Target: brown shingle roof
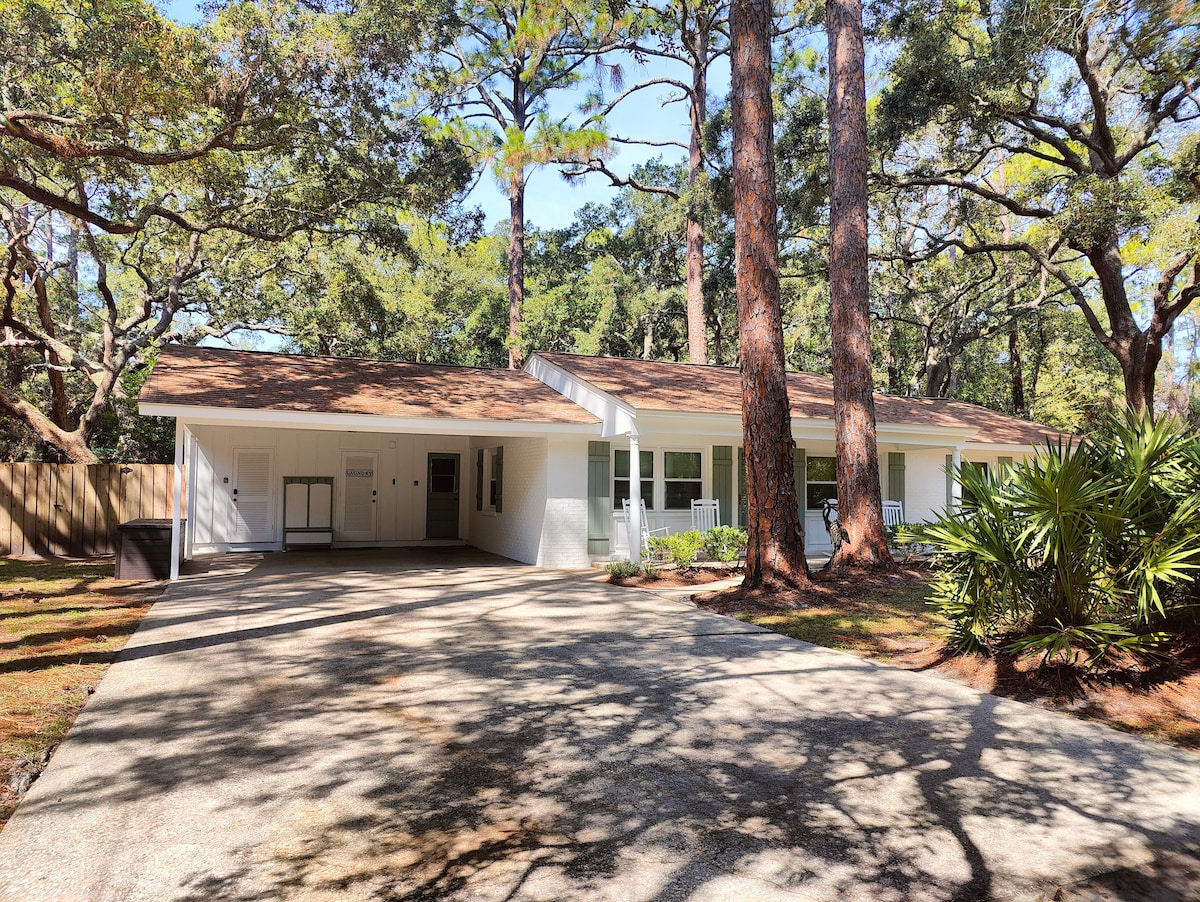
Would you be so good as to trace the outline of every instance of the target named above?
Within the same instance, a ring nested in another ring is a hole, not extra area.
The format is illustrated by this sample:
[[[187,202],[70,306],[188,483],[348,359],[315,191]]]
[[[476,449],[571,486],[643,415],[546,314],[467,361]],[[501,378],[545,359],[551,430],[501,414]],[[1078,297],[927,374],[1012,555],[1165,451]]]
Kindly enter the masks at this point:
[[[138,398],[146,403],[209,407],[343,413],[404,417],[509,421],[561,424],[595,424],[597,418],[526,373],[504,370],[380,361],[356,358],[311,357],[188,346],[169,346],[162,351]]]
[[[538,356],[641,411],[679,411],[741,415],[741,382],[738,368],[538,352]],[[973,427],[979,430],[969,442],[1031,445],[1057,439],[1062,434],[1048,427],[960,400],[898,397],[875,393],[876,418],[881,423],[951,427]],[[788,372],[788,386],[793,418],[833,419],[833,383],[831,378],[808,373]]]

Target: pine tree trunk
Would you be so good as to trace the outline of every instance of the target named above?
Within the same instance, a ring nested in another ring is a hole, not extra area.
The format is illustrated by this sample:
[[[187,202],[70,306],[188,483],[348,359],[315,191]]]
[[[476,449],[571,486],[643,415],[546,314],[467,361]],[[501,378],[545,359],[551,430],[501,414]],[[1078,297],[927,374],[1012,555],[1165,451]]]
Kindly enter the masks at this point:
[[[514,175],[510,184],[510,229],[508,253],[509,324],[508,335],[509,369],[520,370],[523,366],[523,351],[521,343],[521,327],[524,293],[524,260],[525,254],[524,215],[526,183],[524,173],[520,172]]]
[[[730,12],[732,73],[733,189],[737,290],[749,536],[744,589],[806,586],[809,580],[794,481],[794,444],[787,391],[779,286],[778,244],[772,126],[770,37],[772,22],[771,0],[734,0]]]
[[[703,289],[705,240],[702,225],[698,218],[696,193],[703,167],[703,127],[706,116],[706,79],[707,59],[702,57],[693,68],[693,78],[690,111],[690,131],[688,176],[691,193],[686,223],[686,293],[689,363],[706,365],[709,361],[707,342],[707,324]],[[696,35],[697,52],[703,54],[707,51],[708,35]]]
[[[1019,329],[1014,326],[1009,333],[1009,350],[1013,408],[1016,415],[1023,417],[1027,416],[1028,411],[1025,398],[1024,381],[1022,368],[1023,364],[1022,360]]]
[[[865,63],[861,0],[826,0],[830,63],[829,112],[831,143],[830,191],[831,195],[830,281],[832,326],[835,439],[839,509],[844,541],[831,562],[832,568],[893,566],[884,531],[871,365],[867,254],[867,175]]]

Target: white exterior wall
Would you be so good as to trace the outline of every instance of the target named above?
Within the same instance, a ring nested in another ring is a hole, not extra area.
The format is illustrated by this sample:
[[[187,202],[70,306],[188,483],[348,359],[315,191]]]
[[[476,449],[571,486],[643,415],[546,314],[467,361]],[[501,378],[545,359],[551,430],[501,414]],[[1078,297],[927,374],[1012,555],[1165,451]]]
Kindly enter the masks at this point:
[[[554,569],[570,569],[590,566],[587,551],[587,438],[551,436],[547,438],[472,438],[469,467],[469,532],[471,544],[480,549],[529,564]],[[501,512],[475,510],[477,450],[503,447],[503,479]]]
[[[919,522],[931,520],[946,509],[946,456],[952,452],[950,448],[909,450],[905,452],[905,492],[904,517],[907,522]],[[886,468],[886,457],[881,465]]]
[[[464,484],[464,494],[467,498],[470,543],[479,549],[530,564],[536,564],[546,507],[546,440],[542,438],[499,438],[480,437],[471,439],[466,469],[467,478]],[[501,512],[475,510],[477,453],[479,449],[492,449],[503,446],[503,475]]]
[[[342,453],[346,451],[370,451],[377,454],[377,540],[366,545],[397,545],[425,539],[428,453],[436,450],[461,454],[460,534],[467,539],[467,492],[470,482],[468,439],[454,436],[391,435],[307,430],[211,426],[191,426],[196,439],[196,457],[190,477],[192,505],[188,527],[191,532],[194,553],[236,550],[269,550],[282,548],[283,478],[287,476],[334,476],[334,513],[335,543],[343,543],[338,534],[341,522]],[[272,454],[273,522],[271,542],[235,543],[231,541],[235,507],[233,500],[235,451],[239,449],[269,450]]]

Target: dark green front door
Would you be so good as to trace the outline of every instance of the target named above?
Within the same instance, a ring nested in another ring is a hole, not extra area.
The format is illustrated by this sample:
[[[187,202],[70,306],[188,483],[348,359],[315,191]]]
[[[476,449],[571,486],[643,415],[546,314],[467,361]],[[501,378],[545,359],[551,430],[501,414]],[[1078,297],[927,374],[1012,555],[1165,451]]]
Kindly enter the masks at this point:
[[[460,454],[446,453],[429,453],[428,458],[427,501],[427,516],[426,537],[430,539],[459,539]]]

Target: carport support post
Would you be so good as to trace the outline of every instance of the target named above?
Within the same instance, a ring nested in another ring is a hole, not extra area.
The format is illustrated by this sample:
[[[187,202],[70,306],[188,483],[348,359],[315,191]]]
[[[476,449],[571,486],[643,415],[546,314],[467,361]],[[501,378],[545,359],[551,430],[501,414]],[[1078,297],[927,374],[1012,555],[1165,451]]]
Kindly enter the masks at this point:
[[[181,514],[185,433],[185,428],[177,417],[175,435],[174,470],[171,541],[170,554],[170,580],[178,580],[180,570],[181,532]]]
[[[962,465],[962,448],[959,446],[954,446],[952,450],[952,469],[951,494],[951,509],[956,512],[960,509],[962,496],[962,485],[960,479],[960,473]]]
[[[629,514],[627,523],[630,563],[641,564],[641,497],[640,450],[639,437],[634,433],[629,433]]]

